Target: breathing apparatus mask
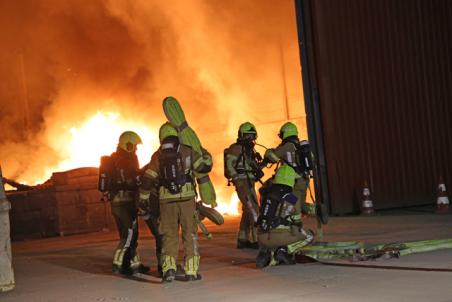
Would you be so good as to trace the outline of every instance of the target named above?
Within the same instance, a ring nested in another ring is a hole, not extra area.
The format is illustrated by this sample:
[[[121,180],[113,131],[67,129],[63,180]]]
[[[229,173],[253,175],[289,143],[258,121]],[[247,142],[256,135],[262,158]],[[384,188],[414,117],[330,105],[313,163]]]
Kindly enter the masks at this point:
[[[241,137],[239,138],[239,142],[246,147],[254,148],[256,139],[257,138],[255,133],[246,133]]]

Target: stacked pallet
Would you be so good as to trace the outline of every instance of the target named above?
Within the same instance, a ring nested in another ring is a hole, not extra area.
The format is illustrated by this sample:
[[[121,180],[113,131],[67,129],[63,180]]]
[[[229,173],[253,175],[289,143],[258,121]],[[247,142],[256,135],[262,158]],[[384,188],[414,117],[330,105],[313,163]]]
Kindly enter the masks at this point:
[[[18,240],[75,234],[97,231],[114,227],[109,204],[101,199],[102,195],[97,189],[98,173],[98,168],[79,168],[68,171],[54,173],[46,186],[23,192],[9,192],[8,196],[12,204],[11,218],[12,234],[13,240]]]

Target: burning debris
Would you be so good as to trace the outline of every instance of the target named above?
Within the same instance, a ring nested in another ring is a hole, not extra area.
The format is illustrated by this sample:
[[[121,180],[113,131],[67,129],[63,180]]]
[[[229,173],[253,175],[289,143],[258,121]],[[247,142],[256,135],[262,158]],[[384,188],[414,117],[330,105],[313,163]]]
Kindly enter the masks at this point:
[[[94,0],[82,5],[67,1],[52,3],[40,0],[31,2],[10,1],[1,4],[0,18],[3,22],[1,31],[9,41],[0,51],[3,63],[0,67],[4,88],[0,92],[3,112],[0,120],[5,131],[0,134],[2,166],[6,175],[22,184],[33,185],[48,179],[53,172],[99,165],[99,157],[115,147],[117,137],[123,131],[131,129],[140,134],[144,142],[138,152],[141,165],[147,162],[158,141],[156,134],[163,115],[159,109],[162,96],[170,92],[186,102],[186,114],[195,118],[192,123],[216,162],[220,162],[223,145],[217,142],[233,139],[238,125],[245,119],[255,120],[260,125],[268,125],[268,135],[263,133],[260,139],[274,142],[271,122],[287,118],[302,120],[304,113],[301,100],[299,64],[293,6],[291,2],[275,3],[270,0],[252,2],[234,1],[223,3],[192,0],[189,9],[184,1],[136,1],[130,2]],[[222,202],[232,200],[232,190],[226,188],[219,192]],[[223,185],[221,171],[213,171],[212,180],[217,186]]]

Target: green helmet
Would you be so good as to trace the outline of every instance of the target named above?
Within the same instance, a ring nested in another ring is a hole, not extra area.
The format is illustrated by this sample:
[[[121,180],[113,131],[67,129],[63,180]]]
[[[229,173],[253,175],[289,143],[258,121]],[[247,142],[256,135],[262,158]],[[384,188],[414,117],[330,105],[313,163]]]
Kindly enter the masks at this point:
[[[175,127],[168,122],[166,122],[160,127],[159,134],[159,139],[161,143],[165,138],[172,136],[178,137],[178,133]]]
[[[279,137],[284,140],[285,139],[292,136],[298,136],[298,131],[296,125],[291,122],[287,122],[280,128]]]
[[[249,122],[244,122],[246,123],[241,124],[238,131],[238,137],[241,138],[245,138],[246,135],[249,134],[253,136],[254,134],[254,139],[258,138],[257,137],[257,132],[256,128],[253,124]]]
[[[122,149],[127,152],[133,152],[137,149],[136,148],[137,145],[142,143],[140,136],[136,133],[132,131],[126,131],[121,134],[119,138],[118,147]]]
[[[283,165],[278,168],[276,172],[273,180],[273,184],[279,184],[288,186],[292,188],[294,187],[295,181],[297,174],[293,168],[287,165]]]

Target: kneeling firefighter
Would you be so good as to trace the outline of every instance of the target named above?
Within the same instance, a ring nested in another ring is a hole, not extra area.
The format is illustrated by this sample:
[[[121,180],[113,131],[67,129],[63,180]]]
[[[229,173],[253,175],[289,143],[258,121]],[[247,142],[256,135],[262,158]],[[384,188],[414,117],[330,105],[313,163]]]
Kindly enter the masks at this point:
[[[312,242],[314,239],[312,232],[303,230],[301,222],[294,216],[297,198],[293,193],[293,189],[297,175],[293,168],[287,165],[281,165],[277,170],[273,179],[267,182],[265,186],[261,189],[261,200],[260,215],[257,223],[258,227],[258,240],[260,249],[256,261],[256,267],[261,268],[269,265],[286,264],[295,264],[294,255],[298,253],[300,249]]]
[[[181,226],[185,257],[185,277],[188,282],[199,279],[198,271],[200,258],[198,247],[196,207],[195,201],[196,196],[193,172],[199,168],[194,165],[199,157],[193,149],[179,142],[177,130],[169,123],[165,123],[160,127],[159,136],[161,146],[153,155],[143,176],[140,188],[140,203],[146,202],[149,198],[152,186],[158,185],[160,212],[160,219],[159,232],[162,236],[162,256],[161,262],[163,275],[162,282],[172,282],[176,276],[176,263],[179,247],[179,230]]]
[[[112,271],[129,275],[138,272],[143,273],[149,271],[148,267],[142,265],[137,250],[138,229],[137,216],[137,209],[135,203],[138,187],[139,172],[140,174],[138,159],[136,155],[137,145],[141,143],[141,139],[135,132],[127,131],[120,135],[117,150],[109,156],[103,156],[101,159],[101,165],[99,171],[99,189],[107,198],[111,204],[111,210],[116,223],[119,236],[119,242],[114,254]]]
[[[262,159],[260,155],[254,148],[257,137],[257,132],[255,126],[249,122],[240,125],[238,132],[237,142],[233,144],[228,148],[224,150],[224,176],[228,179],[228,184],[232,181],[242,205],[242,214],[238,236],[237,244],[237,248],[251,248],[258,249],[257,238],[257,234],[255,224],[257,221],[259,209],[255,188],[255,184],[264,175],[260,166]]]
[[[298,130],[295,124],[287,122],[280,128],[279,137],[282,139],[280,145],[273,149],[268,149],[264,155],[264,162],[276,163],[277,162],[288,165],[294,169],[296,173],[296,178],[293,193],[297,198],[297,203],[295,206],[295,213],[294,219],[301,221],[301,213],[308,214],[314,214],[315,208],[306,202],[306,192],[312,175],[313,163],[312,156],[309,145],[309,142],[305,140],[299,140],[298,135]]]

